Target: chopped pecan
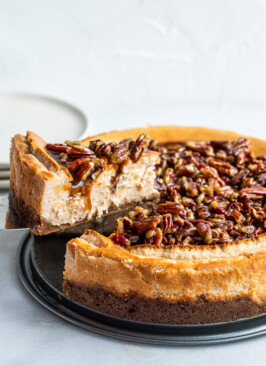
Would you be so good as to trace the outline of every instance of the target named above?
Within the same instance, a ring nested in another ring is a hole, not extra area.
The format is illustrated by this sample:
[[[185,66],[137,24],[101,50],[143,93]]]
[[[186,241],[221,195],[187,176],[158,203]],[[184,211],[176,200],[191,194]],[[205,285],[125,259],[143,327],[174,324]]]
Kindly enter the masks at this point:
[[[202,153],[207,155],[208,156],[214,156],[214,152],[212,146],[207,144],[207,143],[204,142],[190,141],[186,143],[187,147],[191,148],[191,149]]]
[[[198,233],[197,229],[194,227],[190,228],[189,228],[182,232],[181,236],[180,234],[181,240],[182,240],[187,237],[189,236],[191,238],[197,235]]]
[[[232,165],[228,163],[214,158],[210,158],[209,160],[208,158],[208,163],[213,167],[223,174],[230,175],[228,176],[233,176],[238,173],[238,169]]]
[[[80,166],[86,163],[90,163],[91,159],[87,157],[83,158],[77,159],[71,162],[67,162],[66,164],[67,168],[71,171],[77,170]]]
[[[163,236],[162,232],[160,228],[155,228],[157,229],[147,231],[146,234],[146,238],[145,242],[148,244],[159,246],[162,242],[163,238]]]
[[[70,154],[74,156],[93,156],[95,155],[94,152],[93,152],[87,148],[81,145],[80,148],[75,147],[61,144],[46,144],[46,149],[51,150],[57,152],[64,152]]]
[[[167,168],[164,175],[164,181],[166,185],[170,185],[170,184],[174,183],[175,177],[174,173],[172,168]]]
[[[262,160],[266,162],[266,155],[261,155],[257,156],[258,161],[259,160]]]
[[[192,244],[193,240],[190,236],[187,236],[181,243],[182,246],[186,246],[187,245]]]
[[[244,169],[240,171],[237,174],[231,178],[230,184],[233,185],[238,185],[244,181],[242,180],[245,180],[249,174],[249,170],[248,169]]]
[[[131,233],[133,225],[132,220],[126,217],[122,218],[117,219],[116,224],[116,233],[123,235],[126,237],[131,236]]]
[[[183,176],[180,183],[182,188],[185,190],[187,195],[191,197],[194,197],[198,195],[197,183],[196,183],[191,179],[193,178],[188,178]]]
[[[241,212],[236,210],[232,210],[230,213],[233,218],[235,219],[236,223],[239,223],[237,224],[245,222],[245,217]]]
[[[196,206],[196,205],[195,201],[191,198],[185,197],[185,195],[182,199],[182,201],[185,207],[195,208]]]
[[[245,226],[241,227],[241,230],[244,234],[251,235],[255,232],[255,227],[252,225],[248,226]]]
[[[252,208],[252,216],[259,221],[263,222],[263,221],[266,217],[266,212],[265,212],[262,210],[257,209],[257,210],[254,208]]]
[[[110,239],[116,244],[126,249],[129,248],[130,244],[130,240],[125,237],[125,236],[115,233],[112,233],[114,234],[111,234]]]
[[[128,157],[129,153],[129,150],[127,146],[121,144],[116,147],[114,151],[110,156],[110,162],[114,164],[120,164],[126,161]]]
[[[249,152],[251,151],[251,146],[249,140],[248,140],[245,138],[240,138],[236,141],[234,141],[229,144],[228,153],[228,154],[237,155],[242,151]]]
[[[262,186],[266,186],[266,173],[262,173],[258,175],[257,178],[256,182],[257,184]]]
[[[181,204],[173,202],[165,202],[167,203],[162,203],[158,205],[157,210],[160,213],[168,213],[177,214],[183,216],[186,214],[184,207]]]
[[[228,141],[215,140],[211,140],[210,143],[211,146],[216,149],[224,149],[226,150],[228,146]]]
[[[243,197],[247,197],[251,199],[259,199],[265,195],[266,195],[266,188],[261,186],[253,186],[253,187],[242,189],[240,192],[240,197],[245,198]]]
[[[175,174],[177,177],[182,176],[191,176],[195,173],[196,169],[195,165],[193,164],[188,164],[183,166],[182,166],[176,170]],[[175,167],[176,169],[176,166]]]
[[[204,222],[199,222],[197,225],[197,230],[200,236],[201,236],[205,243],[206,243],[212,239],[212,231],[210,227],[209,222],[208,224]]]
[[[229,186],[222,186],[224,187],[220,187],[216,190],[216,194],[220,196],[229,198],[234,192],[234,190]]]
[[[91,173],[94,167],[94,163],[90,162],[87,162],[83,163],[77,171],[76,174],[77,178],[81,181],[85,181]]]
[[[200,205],[199,206],[197,212],[199,218],[205,220],[211,216],[210,208],[207,206],[202,204]]]
[[[161,221],[160,217],[158,216],[151,216],[141,221],[135,221],[133,222],[133,226],[135,227],[138,234],[139,235],[148,231],[151,230],[155,229],[157,226]]]
[[[171,234],[174,225],[173,223],[173,219],[171,214],[164,214],[162,217],[162,223],[161,228],[164,234],[170,232]]]
[[[220,201],[219,203],[216,201],[212,201],[211,203],[211,207],[218,213],[222,214],[226,217],[229,217],[230,215],[229,211],[222,206]]]

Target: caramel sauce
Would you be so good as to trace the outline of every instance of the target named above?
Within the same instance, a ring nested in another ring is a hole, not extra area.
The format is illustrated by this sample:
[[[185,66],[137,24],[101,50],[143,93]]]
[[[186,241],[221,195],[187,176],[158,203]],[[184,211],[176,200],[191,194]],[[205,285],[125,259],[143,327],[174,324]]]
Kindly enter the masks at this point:
[[[90,212],[92,207],[90,195],[92,187],[92,181],[86,180],[88,181],[80,181],[73,185],[73,183],[70,190],[70,195],[73,196],[80,193],[85,199],[86,209]]]
[[[51,156],[52,159],[56,161],[59,165],[66,167],[66,163],[61,161],[60,158],[61,158],[60,153],[61,152],[56,152],[52,150],[46,148],[47,153]]]
[[[116,189],[118,181],[119,181],[120,176],[122,172],[122,169],[123,165],[122,165],[118,166],[118,167],[116,171],[116,174],[112,177],[111,182],[111,187],[110,189],[111,193],[114,193]]]
[[[74,173],[70,173],[73,179],[71,182],[71,186],[65,184],[65,185],[56,188],[54,192],[59,192],[63,190],[65,190],[69,191],[70,195],[72,197],[78,194],[82,195],[85,199],[86,209],[89,211],[91,211],[92,206],[90,197],[90,193],[92,188],[92,181],[90,180],[83,181],[78,179],[77,178]],[[60,157],[61,159],[60,152],[56,152],[51,150],[46,149],[49,154],[58,164],[67,168],[67,166],[66,162],[61,162]]]

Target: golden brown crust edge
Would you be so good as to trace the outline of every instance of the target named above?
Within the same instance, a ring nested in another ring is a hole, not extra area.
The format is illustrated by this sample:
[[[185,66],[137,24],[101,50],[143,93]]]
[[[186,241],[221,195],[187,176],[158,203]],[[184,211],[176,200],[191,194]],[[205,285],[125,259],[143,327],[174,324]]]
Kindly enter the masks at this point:
[[[141,133],[147,133],[151,138],[156,140],[161,143],[163,142],[176,141],[190,141],[188,140],[197,141],[222,140],[234,141],[240,137],[247,137],[251,143],[253,151],[255,155],[265,154],[266,149],[264,140],[253,137],[243,135],[236,132],[225,130],[221,130],[204,127],[196,127],[169,125],[163,126],[151,126],[140,128],[127,129],[119,131],[113,131],[96,135],[82,140],[84,144],[89,140],[98,138],[106,142],[109,141],[119,141],[129,137],[136,138]]]
[[[234,243],[219,249],[208,246],[194,249],[190,247],[176,248],[180,253],[179,259],[171,259],[171,255],[167,257],[145,256],[145,249],[141,255],[132,253],[113,244],[111,240],[95,232],[87,230],[81,238],[74,239],[67,244],[65,280],[65,294],[77,300],[78,293],[74,288],[81,288],[89,293],[101,289],[115,298],[124,299],[134,297],[147,303],[147,301],[169,304],[194,304],[194,310],[198,308],[212,311],[214,304],[224,304],[226,310],[230,303],[241,306],[232,318],[253,315],[265,312],[266,298],[266,277],[265,273],[266,263],[266,246],[265,235],[253,240],[245,240],[241,243]],[[222,321],[221,318],[215,318],[215,312],[212,316],[207,316],[210,322]],[[148,321],[147,315],[142,313],[141,317]],[[246,302],[247,309],[242,308]],[[195,255],[194,251],[198,251],[199,255]],[[255,310],[253,314],[250,313],[251,309]],[[204,298],[204,307],[201,303]],[[199,321],[204,323],[204,318]],[[231,250],[235,245],[235,250]]]

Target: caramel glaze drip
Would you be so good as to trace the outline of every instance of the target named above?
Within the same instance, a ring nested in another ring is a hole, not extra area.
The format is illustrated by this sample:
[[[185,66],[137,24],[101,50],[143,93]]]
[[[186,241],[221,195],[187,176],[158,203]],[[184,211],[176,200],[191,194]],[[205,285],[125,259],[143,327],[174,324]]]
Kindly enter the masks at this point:
[[[141,156],[146,150],[151,140],[147,135],[141,134],[136,140],[128,139],[117,144],[113,143],[104,143],[103,141],[99,140],[90,141],[89,145],[85,146],[78,142],[65,141],[65,144],[47,144],[45,147],[50,156],[59,164],[67,168],[73,178],[71,185],[70,194],[73,195],[80,193],[85,197],[87,208],[90,212],[91,208],[90,192],[92,188],[92,182],[106,169],[108,164],[112,164],[112,166],[116,168],[116,172],[111,181],[111,193],[115,193],[115,191],[124,166],[130,159],[134,164],[139,160]]]

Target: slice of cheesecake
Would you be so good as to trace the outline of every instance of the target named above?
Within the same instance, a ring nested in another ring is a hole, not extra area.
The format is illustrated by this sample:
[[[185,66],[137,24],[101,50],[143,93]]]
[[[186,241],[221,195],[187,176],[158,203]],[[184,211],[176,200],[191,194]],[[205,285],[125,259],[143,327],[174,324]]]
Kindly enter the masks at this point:
[[[155,166],[159,161],[159,156],[157,152],[148,150],[150,139],[146,134],[140,134],[136,140],[129,139],[116,143],[106,143],[98,139],[91,141],[86,139],[86,146],[78,142],[68,141],[64,144],[48,144],[41,138],[33,132],[28,132],[26,136],[16,135],[12,140],[10,163],[11,172],[10,181],[10,208],[24,226],[29,227],[34,234],[43,235],[93,220],[126,208],[138,202],[143,202],[147,200],[155,200],[160,196],[154,185],[155,177]]]

